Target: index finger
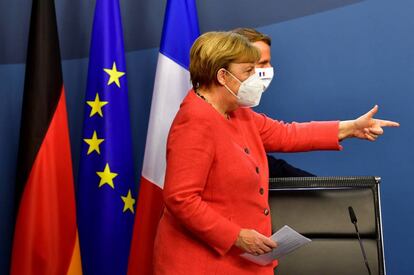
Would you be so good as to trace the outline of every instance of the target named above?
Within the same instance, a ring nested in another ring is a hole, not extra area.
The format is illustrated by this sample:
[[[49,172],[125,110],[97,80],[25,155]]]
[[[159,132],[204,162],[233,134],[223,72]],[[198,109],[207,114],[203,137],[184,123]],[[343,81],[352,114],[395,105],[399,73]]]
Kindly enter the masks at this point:
[[[398,127],[401,125],[397,122],[386,120],[377,120],[379,123],[380,127]]]

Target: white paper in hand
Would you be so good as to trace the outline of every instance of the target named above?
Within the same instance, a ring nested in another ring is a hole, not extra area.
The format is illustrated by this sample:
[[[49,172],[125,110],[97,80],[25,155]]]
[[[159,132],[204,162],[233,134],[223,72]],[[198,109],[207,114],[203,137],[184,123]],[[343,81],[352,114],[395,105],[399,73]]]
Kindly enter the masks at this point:
[[[269,264],[276,259],[279,259],[295,250],[304,245],[311,242],[311,240],[305,237],[294,230],[290,226],[285,225],[270,237],[270,238],[276,242],[278,246],[270,252],[262,255],[256,256],[246,253],[239,255],[242,257],[257,264],[264,266]]]

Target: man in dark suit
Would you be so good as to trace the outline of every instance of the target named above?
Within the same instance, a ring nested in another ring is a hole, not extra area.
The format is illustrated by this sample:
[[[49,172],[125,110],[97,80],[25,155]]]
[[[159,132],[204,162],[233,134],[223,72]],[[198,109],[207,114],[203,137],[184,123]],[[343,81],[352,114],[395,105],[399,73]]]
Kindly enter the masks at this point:
[[[271,38],[265,34],[261,33],[254,29],[248,28],[239,28],[232,31],[244,36],[254,45],[259,49],[261,53],[261,57],[259,61],[256,66],[256,71],[263,80],[267,88],[270,83],[273,77],[274,72],[271,63],[271,53],[270,49],[271,45]],[[284,160],[278,159],[271,155],[267,155],[269,170],[269,177],[307,177],[316,176],[308,172],[295,167],[291,165]]]

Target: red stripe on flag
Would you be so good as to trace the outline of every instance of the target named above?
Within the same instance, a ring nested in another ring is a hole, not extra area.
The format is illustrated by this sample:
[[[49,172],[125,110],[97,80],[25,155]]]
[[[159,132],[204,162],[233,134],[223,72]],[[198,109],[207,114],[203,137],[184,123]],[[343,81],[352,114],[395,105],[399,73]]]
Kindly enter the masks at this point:
[[[75,245],[76,235],[76,219],[75,200],[70,147],[64,89],[62,88],[61,96],[47,132],[36,157],[23,192],[16,223],[12,255],[11,275],[66,274],[70,263]]]
[[[162,189],[157,186],[143,177],[141,177],[140,187],[137,210],[136,212],[133,236],[131,246],[131,250],[129,258],[128,275],[134,275],[153,274],[153,266],[152,262],[154,241],[158,224],[164,207],[162,195]]]

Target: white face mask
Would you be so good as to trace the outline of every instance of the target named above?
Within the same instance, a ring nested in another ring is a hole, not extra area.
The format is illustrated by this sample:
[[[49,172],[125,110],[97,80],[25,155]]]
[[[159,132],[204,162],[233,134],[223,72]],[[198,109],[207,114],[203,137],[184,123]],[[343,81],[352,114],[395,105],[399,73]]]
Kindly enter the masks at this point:
[[[248,78],[242,82],[236,77],[228,71],[227,72],[239,82],[241,83],[237,95],[226,85],[224,85],[227,90],[234,96],[235,96],[240,107],[254,107],[258,105],[260,101],[262,93],[266,89],[263,83],[257,74],[253,74]]]
[[[270,84],[272,80],[274,75],[274,71],[273,67],[269,67],[265,68],[255,68],[255,71],[256,73],[262,81],[264,86],[265,86],[265,90],[267,89]]]

